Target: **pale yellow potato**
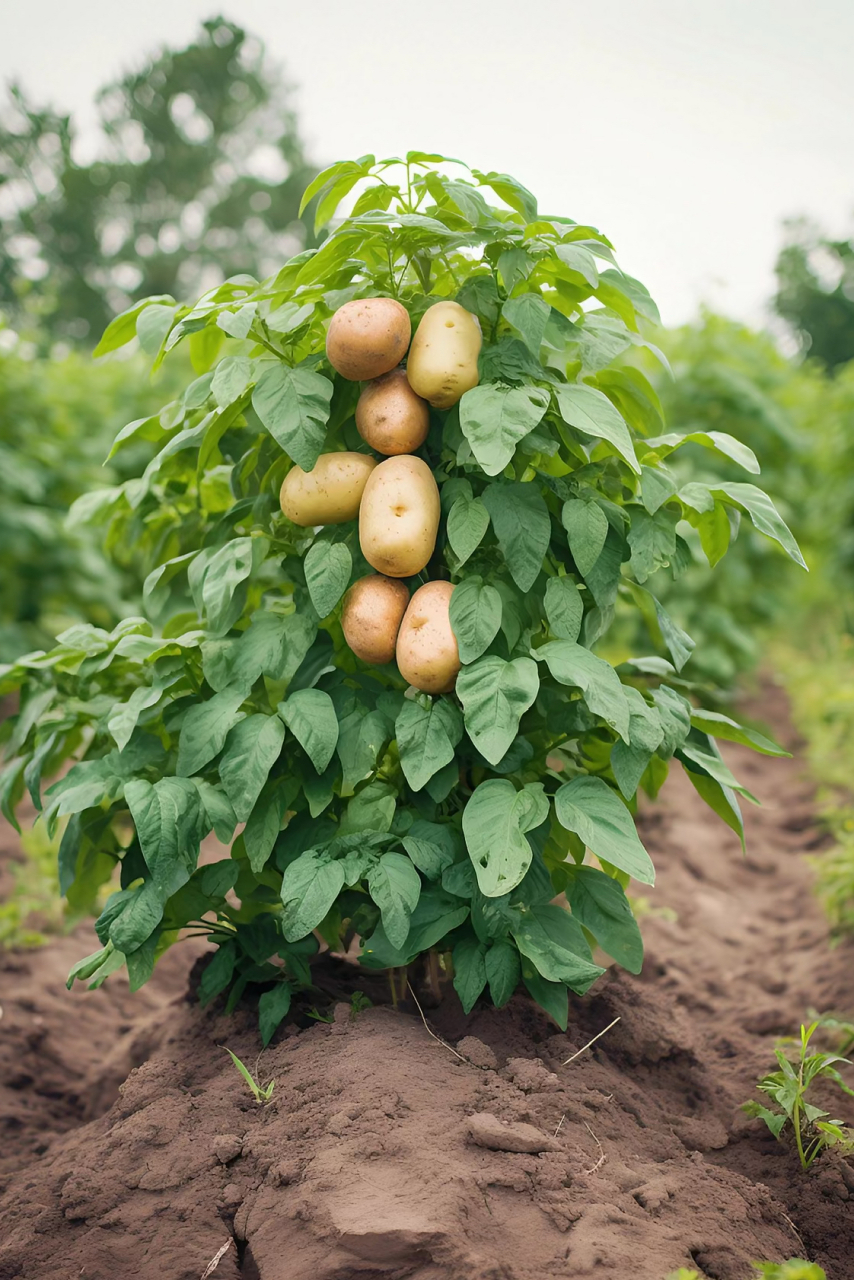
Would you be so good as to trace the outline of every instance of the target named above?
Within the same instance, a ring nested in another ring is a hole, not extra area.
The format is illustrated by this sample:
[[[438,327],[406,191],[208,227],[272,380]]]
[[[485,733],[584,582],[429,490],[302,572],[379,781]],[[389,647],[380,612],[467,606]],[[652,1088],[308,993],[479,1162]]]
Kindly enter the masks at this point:
[[[355,413],[357,427],[362,438],[376,451],[387,456],[394,456],[414,452],[425,441],[429,427],[429,408],[425,400],[415,394],[410,386],[405,368],[399,367],[369,382],[362,392]]]
[[[475,316],[454,301],[444,301],[431,306],[420,321],[412,342],[407,363],[407,376],[413,391],[435,407],[446,410],[456,404],[464,393],[478,384],[478,358],[482,343],[480,324]]]
[[[355,381],[367,381],[388,372],[400,363],[408,348],[411,335],[411,320],[404,306],[394,299],[381,297],[349,301],[334,313],[327,332],[326,343],[327,357],[334,368],[347,379]]]
[[[412,597],[403,618],[398,635],[396,653],[398,669],[409,684],[422,691],[433,694],[449,692],[453,689],[460,666],[458,647],[449,619],[449,605],[454,586],[446,581],[432,581],[419,588]]]
[[[381,462],[372,472],[365,487],[359,513],[359,535],[362,552],[369,564],[379,572],[391,577],[401,578],[416,574],[425,567],[434,550],[440,517],[439,492],[431,470],[421,459],[411,455],[400,455]]]
[[[370,455],[354,452],[336,452],[321,455],[310,473],[295,465],[287,474],[281,487],[280,500],[282,511],[294,523],[304,526],[314,526],[341,523],[354,519],[358,515],[363,492],[369,477],[378,464]]]
[[[381,665],[391,662],[394,658],[399,627],[409,601],[409,590],[402,581],[379,575],[369,575],[359,580],[349,589],[344,598],[341,620],[345,641],[356,656],[369,663]]]

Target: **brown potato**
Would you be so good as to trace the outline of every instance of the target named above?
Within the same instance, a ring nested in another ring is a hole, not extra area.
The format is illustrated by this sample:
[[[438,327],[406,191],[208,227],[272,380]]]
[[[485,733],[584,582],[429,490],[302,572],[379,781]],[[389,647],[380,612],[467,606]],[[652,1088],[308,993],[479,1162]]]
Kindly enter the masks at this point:
[[[453,689],[460,666],[458,645],[449,620],[449,605],[454,586],[446,581],[432,581],[419,588],[412,597],[403,618],[398,635],[396,653],[398,667],[402,676],[417,689],[432,694],[448,692]]]
[[[399,455],[380,463],[371,474],[365,487],[359,513],[359,535],[362,552],[369,564],[381,573],[398,578],[412,576],[424,568],[434,551],[440,516],[439,492],[431,470],[421,459],[411,455]]]
[[[320,455],[312,471],[307,472],[295,464],[286,476],[281,487],[280,500],[282,511],[294,523],[304,526],[313,526],[341,523],[356,518],[368,478],[377,465],[376,460],[368,455],[354,452],[336,452]]]
[[[412,391],[405,369],[399,367],[369,383],[362,392],[356,408],[356,424],[362,438],[379,453],[390,456],[412,453],[425,441],[429,427],[429,409],[427,403]]]
[[[338,309],[331,319],[326,338],[326,354],[334,369],[351,381],[367,381],[388,372],[400,363],[408,348],[411,335],[411,321],[405,308],[395,299],[380,297],[349,301]]]
[[[409,592],[404,582],[381,575],[369,575],[359,580],[349,589],[344,598],[341,619],[345,640],[354,654],[366,662],[381,665],[391,662],[394,658],[398,633],[403,616],[409,601]]]
[[[464,393],[478,384],[478,358],[482,342],[480,324],[475,316],[454,301],[444,301],[431,306],[420,321],[412,342],[407,363],[407,377],[413,390],[435,407],[445,410],[456,404]]]

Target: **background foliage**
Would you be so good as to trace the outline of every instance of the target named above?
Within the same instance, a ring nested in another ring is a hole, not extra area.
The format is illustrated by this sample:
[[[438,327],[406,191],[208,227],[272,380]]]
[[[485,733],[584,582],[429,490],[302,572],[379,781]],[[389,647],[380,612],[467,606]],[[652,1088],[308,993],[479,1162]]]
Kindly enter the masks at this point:
[[[149,62],[101,91],[98,100],[102,141],[97,158],[82,163],[72,119],[60,111],[32,104],[21,89],[14,89],[0,118],[0,306],[17,329],[47,344],[58,340],[93,345],[110,319],[136,299],[154,295],[193,296],[242,270],[262,277],[309,240],[298,210],[300,195],[312,175],[281,72],[267,60],[260,42],[226,19],[206,21],[196,41],[181,50],[162,49]]]

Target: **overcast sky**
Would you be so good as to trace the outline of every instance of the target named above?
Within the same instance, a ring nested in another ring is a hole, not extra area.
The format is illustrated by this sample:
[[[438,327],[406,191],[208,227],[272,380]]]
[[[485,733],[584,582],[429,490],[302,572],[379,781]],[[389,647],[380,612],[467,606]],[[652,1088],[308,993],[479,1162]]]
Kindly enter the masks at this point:
[[[854,0],[608,0],[600,5],[587,0],[335,0],[297,5],[267,0],[147,0],[135,5],[110,0],[27,0],[22,5],[0,0],[0,79],[19,79],[35,98],[74,112],[82,128],[92,130],[94,92],[165,41],[178,46],[192,38],[200,20],[220,11],[256,33],[286,66],[312,157],[321,162],[372,152],[389,155],[411,148],[443,151],[477,167],[512,172],[536,193],[542,210],[597,224],[615,242],[622,267],[646,282],[669,324],[689,319],[702,301],[754,323],[764,319],[784,217],[807,213],[838,234],[854,226]]]

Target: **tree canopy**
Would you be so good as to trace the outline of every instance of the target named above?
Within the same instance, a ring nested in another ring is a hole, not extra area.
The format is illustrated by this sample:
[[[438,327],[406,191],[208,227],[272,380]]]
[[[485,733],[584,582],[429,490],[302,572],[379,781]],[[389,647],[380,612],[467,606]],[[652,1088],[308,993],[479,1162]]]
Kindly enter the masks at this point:
[[[101,135],[97,156],[88,163],[80,162],[78,134],[70,114],[34,104],[21,87],[13,87],[0,118],[0,306],[10,322],[21,331],[50,333],[52,339],[93,345],[111,318],[138,299],[153,295],[192,296],[242,271],[261,278],[310,240],[299,214],[299,197],[314,172],[307,159],[283,74],[269,60],[260,41],[221,16],[204,23],[196,39],[183,50],[161,49],[145,63],[102,89],[97,98]]]

